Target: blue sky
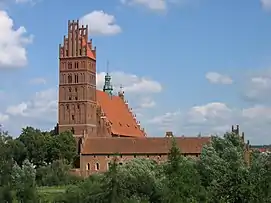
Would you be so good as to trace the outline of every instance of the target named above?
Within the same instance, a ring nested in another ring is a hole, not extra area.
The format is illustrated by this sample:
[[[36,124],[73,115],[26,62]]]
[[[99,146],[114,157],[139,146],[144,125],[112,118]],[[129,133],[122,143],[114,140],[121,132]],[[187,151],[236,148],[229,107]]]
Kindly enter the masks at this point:
[[[76,1],[52,0],[31,1],[23,0],[13,0],[0,4],[0,31],[7,34],[0,34],[0,70],[1,77],[0,86],[0,122],[16,137],[22,126],[29,125],[44,129],[52,128],[56,121],[56,107],[58,76],[58,47],[67,31],[67,20],[79,19],[90,27],[94,44],[97,46],[97,61],[98,77],[97,86],[101,87],[107,60],[110,60],[110,70],[116,90],[121,82],[126,89],[126,96],[142,124],[150,136],[164,136],[165,130],[171,130],[177,135],[190,135],[226,132],[232,124],[239,124],[251,142],[257,144],[271,143],[270,129],[271,117],[270,95],[271,91],[271,0],[190,0],[128,0],[94,1],[80,0]],[[27,32],[23,34],[14,31],[23,26]],[[12,28],[9,19],[13,20],[14,25]],[[8,63],[9,58],[14,59]]]

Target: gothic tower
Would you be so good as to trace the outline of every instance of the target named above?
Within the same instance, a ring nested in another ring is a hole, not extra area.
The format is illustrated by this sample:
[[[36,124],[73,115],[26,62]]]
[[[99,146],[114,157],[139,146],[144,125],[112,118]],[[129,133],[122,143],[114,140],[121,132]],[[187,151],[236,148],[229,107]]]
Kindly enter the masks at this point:
[[[58,115],[59,131],[62,132],[67,130],[71,130],[75,137],[80,137],[83,135],[92,136],[96,136],[96,111],[97,107],[96,102],[96,47],[92,48],[92,40],[88,41],[88,26],[79,26],[79,20],[75,21],[68,21],[68,36],[64,36],[63,44],[59,46],[59,102]]]

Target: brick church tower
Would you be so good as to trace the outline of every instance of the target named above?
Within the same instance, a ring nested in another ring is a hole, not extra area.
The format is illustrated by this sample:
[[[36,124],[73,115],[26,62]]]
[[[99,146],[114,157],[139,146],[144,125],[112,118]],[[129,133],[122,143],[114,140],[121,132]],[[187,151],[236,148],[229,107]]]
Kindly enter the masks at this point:
[[[63,44],[59,44],[59,96],[58,117],[59,131],[62,132],[67,130],[71,130],[76,138],[85,135],[93,137],[97,136],[96,123],[97,123],[96,116],[97,109],[96,94],[96,47],[92,48],[92,40],[88,41],[88,26],[79,26],[79,21],[68,21],[68,36],[64,36]]]

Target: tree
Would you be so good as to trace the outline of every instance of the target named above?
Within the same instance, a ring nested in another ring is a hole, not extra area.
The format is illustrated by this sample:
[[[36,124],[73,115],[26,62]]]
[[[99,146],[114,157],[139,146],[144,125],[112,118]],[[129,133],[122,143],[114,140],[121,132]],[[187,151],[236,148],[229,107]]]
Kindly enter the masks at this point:
[[[251,189],[251,201],[261,203],[265,203],[270,202],[271,196],[271,189],[270,191],[271,185],[271,154],[269,153],[261,153],[257,151],[252,152],[250,171],[250,175],[249,176],[252,188]]]
[[[21,202],[28,203],[33,203],[37,202],[37,194],[35,180],[36,175],[36,171],[33,165],[27,160],[26,159],[23,163],[22,167],[21,167],[15,163],[13,167],[12,174],[13,180],[13,184],[16,194],[17,200]]]
[[[129,161],[123,165],[118,167],[117,179],[121,187],[120,193],[122,194],[122,198],[130,199],[130,201],[132,196],[133,201],[137,201],[141,202],[145,201],[152,202],[157,202],[157,203],[161,202],[161,198],[162,184],[161,179],[164,177],[163,172],[161,169],[162,167],[158,165],[155,161],[147,159],[143,159],[137,158],[139,159],[134,159]]]
[[[174,138],[172,140],[172,146],[169,153],[168,161],[165,165],[165,177],[164,182],[165,187],[163,191],[165,191],[163,195],[163,202],[171,203],[180,202],[202,202],[202,195],[204,198],[204,191],[201,186],[200,177],[195,167],[195,162],[181,155],[180,149],[178,147]]]
[[[0,178],[0,202],[12,202],[13,198],[12,189],[12,170],[14,162],[11,155],[10,150],[8,143],[8,142],[12,140],[12,139],[8,134],[7,132],[3,132],[0,127],[0,130]]]
[[[27,150],[27,157],[31,163],[32,163],[37,167],[44,165],[45,163],[46,158],[47,154],[46,145],[46,138],[43,134],[39,129],[35,129],[31,127],[27,127],[22,129],[22,132],[18,139],[23,143]]]
[[[239,136],[234,133],[225,133],[224,138],[216,137],[218,136],[212,137],[212,141],[209,146],[205,146],[202,151],[201,157],[198,163],[198,172],[200,173],[203,186],[210,192],[208,194],[211,202],[250,202],[250,194],[251,187],[249,179],[249,169],[245,161],[244,156],[244,146],[243,142]]]
[[[37,169],[37,173],[36,178],[37,184],[41,186],[55,186],[64,185],[73,184],[81,180],[79,177],[74,176],[70,174],[71,165],[70,165],[64,160],[55,160],[57,161],[53,161],[53,163],[46,166],[41,167]]]

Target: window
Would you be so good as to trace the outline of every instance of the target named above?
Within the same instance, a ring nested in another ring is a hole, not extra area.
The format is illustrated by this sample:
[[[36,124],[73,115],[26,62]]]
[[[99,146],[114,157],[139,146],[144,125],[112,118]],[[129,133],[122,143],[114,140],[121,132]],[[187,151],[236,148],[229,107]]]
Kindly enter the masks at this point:
[[[119,165],[123,165],[122,161],[121,163],[120,161]]]
[[[90,170],[90,165],[89,162],[86,166],[86,170]]]
[[[75,92],[77,92],[77,88],[75,88]]]
[[[70,75],[68,75],[68,83],[72,83],[72,76]]]
[[[136,155],[134,155],[134,158],[136,158]]]
[[[78,97],[75,97],[75,100],[78,100]]]
[[[71,92],[71,88],[69,88],[69,92]]]
[[[95,166],[95,170],[100,170],[100,166],[99,163],[96,163]]]
[[[107,169],[109,170],[111,166],[111,163],[109,161],[107,164]]]
[[[109,156],[111,155],[107,155],[107,158],[111,157]]]
[[[77,108],[80,109],[80,105],[78,103]]]
[[[77,73],[75,76],[75,83],[78,83],[79,82],[79,78]]]
[[[78,62],[75,63],[75,68],[78,69],[79,65],[78,66]]]
[[[72,120],[75,120],[75,116],[73,114],[72,116]]]
[[[70,61],[68,64],[68,69],[72,69],[72,63]]]
[[[69,105],[66,105],[67,110],[69,110]]]
[[[66,50],[66,56],[68,56],[68,50]]]
[[[79,49],[79,55],[82,55],[82,51],[83,50]]]
[[[69,100],[72,100],[71,96],[70,98],[69,96]]]

